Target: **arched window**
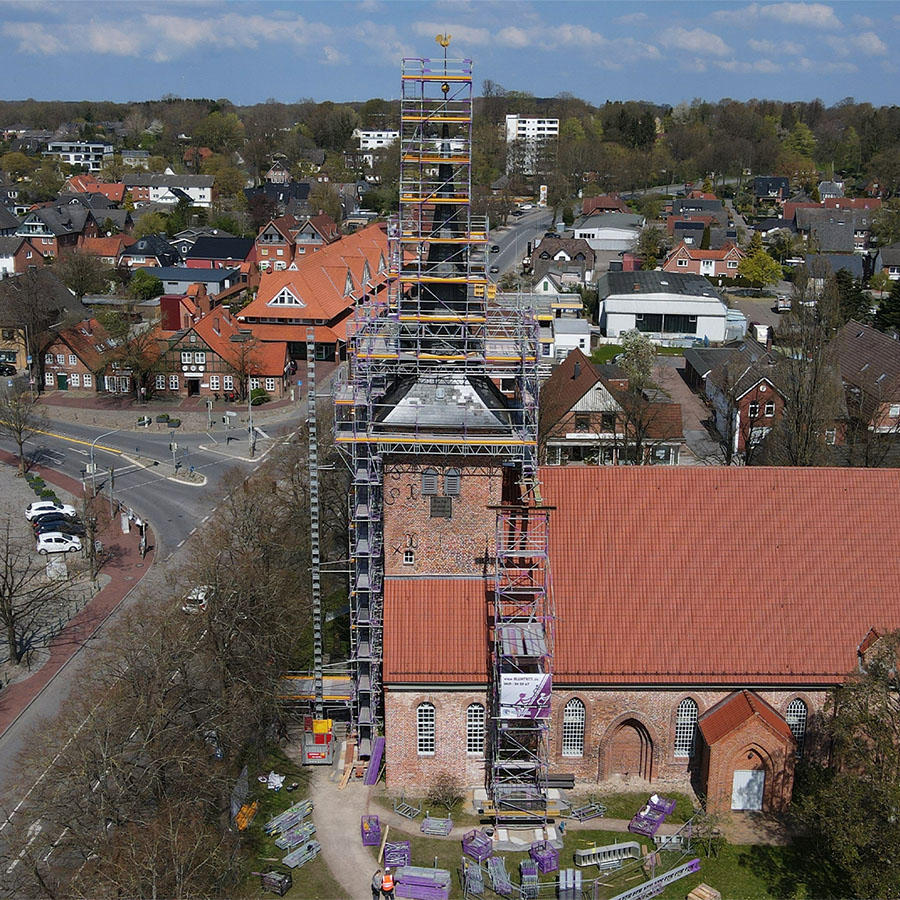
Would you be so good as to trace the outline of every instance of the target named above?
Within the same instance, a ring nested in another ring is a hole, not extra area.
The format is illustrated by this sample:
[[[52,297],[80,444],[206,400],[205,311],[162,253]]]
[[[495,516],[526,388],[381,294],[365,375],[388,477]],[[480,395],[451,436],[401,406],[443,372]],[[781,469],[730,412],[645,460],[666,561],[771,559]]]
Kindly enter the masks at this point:
[[[562,756],[567,757],[581,757],[584,753],[585,707],[582,701],[576,697],[567,702],[564,708],[562,744]]]
[[[444,475],[444,496],[458,496],[460,493],[460,473],[458,469],[448,469]]]
[[[789,703],[787,709],[785,719],[797,743],[796,757],[801,758],[807,723],[808,709],[806,704],[802,699],[796,698]]]
[[[438,472],[434,469],[428,468],[422,471],[422,495],[427,496],[436,495],[438,492]]]
[[[698,718],[698,708],[696,702],[690,698],[685,698],[679,704],[676,719],[674,756],[679,757],[690,757],[694,754],[695,737]]]
[[[417,754],[422,755],[435,755],[435,707],[429,703],[422,703],[417,708],[417,718],[416,722],[417,734]]]
[[[484,706],[478,703],[474,703],[468,706],[466,714],[466,748],[467,754],[480,756],[484,754],[485,732],[485,711]]]

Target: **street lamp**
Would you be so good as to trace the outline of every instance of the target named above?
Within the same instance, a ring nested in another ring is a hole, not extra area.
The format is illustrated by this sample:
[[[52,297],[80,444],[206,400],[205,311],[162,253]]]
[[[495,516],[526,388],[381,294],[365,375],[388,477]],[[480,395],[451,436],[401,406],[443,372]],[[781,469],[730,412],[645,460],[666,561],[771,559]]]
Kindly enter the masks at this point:
[[[91,471],[92,485],[92,497],[96,495],[96,468],[94,462],[94,452],[95,446],[100,439],[124,430],[123,428],[117,428],[97,436],[90,444],[90,451],[89,462]]]

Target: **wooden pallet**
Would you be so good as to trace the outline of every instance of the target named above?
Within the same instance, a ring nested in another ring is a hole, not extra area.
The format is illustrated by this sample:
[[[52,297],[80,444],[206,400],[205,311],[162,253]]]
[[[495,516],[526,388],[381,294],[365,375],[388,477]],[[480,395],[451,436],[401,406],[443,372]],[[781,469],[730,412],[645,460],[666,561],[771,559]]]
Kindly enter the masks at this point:
[[[687,896],[688,900],[722,900],[722,896],[720,892],[702,882],[694,888]]]

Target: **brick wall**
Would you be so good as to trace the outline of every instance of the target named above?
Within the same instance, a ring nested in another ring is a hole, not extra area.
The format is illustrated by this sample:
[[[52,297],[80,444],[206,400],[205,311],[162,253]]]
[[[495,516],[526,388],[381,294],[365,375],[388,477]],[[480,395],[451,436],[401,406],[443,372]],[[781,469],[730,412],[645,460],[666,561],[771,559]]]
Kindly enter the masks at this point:
[[[697,735],[694,757],[675,757],[675,718],[680,701],[689,696],[697,703],[699,716],[733,692],[729,690],[636,689],[586,690],[554,689],[550,736],[551,752],[550,772],[574,773],[578,781],[592,784],[609,781],[643,786],[643,776],[648,774],[655,783],[682,789],[701,788],[700,770],[702,739]],[[402,691],[387,689],[385,696],[387,746],[387,785],[392,792],[405,791],[413,796],[439,771],[452,771],[472,787],[484,784],[482,762],[465,754],[465,710],[470,702],[486,703],[486,687],[481,691],[416,690]],[[783,716],[791,700],[801,698],[808,706],[806,752],[817,753],[816,734],[826,695],[824,690],[813,691],[759,690],[757,694]],[[585,704],[584,754],[579,757],[562,757],[564,704],[576,697]],[[424,701],[434,704],[436,713],[436,755],[420,758],[416,752],[416,706]],[[647,769],[637,768],[616,772],[617,763],[634,759],[640,738],[649,739]],[[725,779],[730,793],[731,774]]]
[[[424,457],[412,463],[387,460],[384,467],[384,527],[385,571],[387,575],[456,574],[479,575],[492,570],[495,541],[496,511],[490,508],[502,502],[503,468],[495,465],[482,465],[440,457],[430,458]],[[422,495],[422,473],[427,467],[439,472],[438,495],[444,494],[444,472],[455,467],[460,471],[460,494],[451,498],[451,518],[431,517],[431,497]],[[413,550],[413,564],[404,564],[405,550]]]

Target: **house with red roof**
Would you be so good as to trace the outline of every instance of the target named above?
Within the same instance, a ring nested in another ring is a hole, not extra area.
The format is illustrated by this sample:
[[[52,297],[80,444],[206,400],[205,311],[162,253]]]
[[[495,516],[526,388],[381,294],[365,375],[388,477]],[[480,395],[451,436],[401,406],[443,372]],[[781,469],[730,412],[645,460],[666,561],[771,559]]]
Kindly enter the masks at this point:
[[[130,376],[124,372],[120,374],[113,366],[121,352],[119,346],[95,318],[86,318],[74,326],[58,331],[44,351],[44,390],[97,392],[102,390],[114,393],[129,393],[132,387]]]
[[[549,773],[573,775],[577,788],[699,790],[712,810],[778,811],[790,800],[795,759],[823,760],[822,731],[828,694],[858,668],[860,646],[872,628],[882,634],[900,627],[900,556],[883,551],[900,543],[900,482],[891,469],[580,465],[540,467],[541,502],[551,509],[548,554],[554,595],[554,660],[550,706]],[[444,771],[477,788],[484,784],[491,689],[495,573],[484,562],[496,556],[497,508],[505,494],[503,467],[409,456],[384,459],[384,483],[391,486],[391,503],[384,506],[383,675],[387,787],[392,793],[413,792]],[[452,477],[440,518],[430,511],[437,483]]]
[[[738,265],[744,254],[736,245],[729,243],[717,250],[696,248],[682,241],[672,249],[662,266],[662,271],[687,273],[712,277],[720,276],[733,278],[737,275]]]
[[[85,173],[70,176],[64,184],[60,193],[89,194],[101,194],[113,203],[122,204],[124,200],[125,186],[123,182],[100,182],[93,174]]]
[[[0,278],[15,274],[21,274],[27,271],[29,267],[44,266],[44,255],[29,239],[19,236],[12,235],[0,237]]]
[[[303,219],[290,215],[285,215],[272,219],[261,228],[256,239],[256,261],[261,271],[280,271],[289,268],[298,258],[311,254],[340,239],[340,230],[334,220],[323,213]]]
[[[81,248],[82,252],[97,256],[104,262],[113,267],[118,265],[127,249],[136,243],[136,239],[128,235],[121,234],[104,237],[88,237],[83,240]]]
[[[286,341],[260,341],[223,307],[216,307],[187,326],[173,333],[161,335],[159,361],[153,387],[156,396],[171,397],[205,396],[244,399],[251,391],[262,390],[272,399],[283,398],[291,365]]]
[[[333,361],[344,357],[349,326],[355,306],[366,294],[370,295],[387,289],[387,237],[383,225],[374,224],[328,244],[311,255],[297,257],[291,269],[263,272],[255,299],[236,314],[241,326],[250,329],[256,339],[262,341],[288,341],[291,359],[305,359],[307,328],[315,328],[316,359]]]
[[[614,194],[595,197],[584,198],[582,205],[582,214],[585,216],[616,212],[628,214],[633,212],[624,201]]]

